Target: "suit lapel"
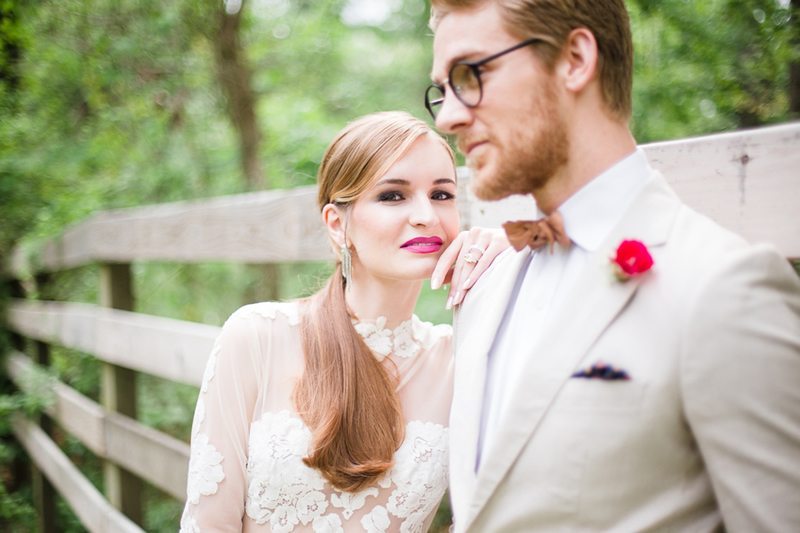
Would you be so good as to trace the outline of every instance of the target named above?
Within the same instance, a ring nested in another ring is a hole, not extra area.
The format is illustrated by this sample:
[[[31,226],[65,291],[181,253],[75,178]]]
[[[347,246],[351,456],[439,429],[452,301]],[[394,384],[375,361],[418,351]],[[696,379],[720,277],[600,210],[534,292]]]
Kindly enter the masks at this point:
[[[486,451],[477,477],[474,498],[467,514],[467,527],[485,505],[525,446],[563,386],[571,376],[593,343],[623,309],[641,284],[651,275],[657,274],[657,262],[653,271],[641,277],[619,282],[613,277],[609,257],[623,239],[638,239],[645,243],[652,251],[665,243],[680,204],[661,176],[657,174],[648,184],[621,221],[598,250],[592,253],[586,268],[571,289],[571,293],[553,313],[547,323],[550,329],[529,352],[523,374],[516,380],[510,403],[511,407],[497,426],[500,434],[493,440],[499,445]]]
[[[480,426],[480,415],[483,402],[488,354],[520,272],[530,255],[527,250],[513,255],[498,273],[498,279],[494,284],[485,283],[473,289],[469,297],[477,302],[463,310],[459,310],[456,319],[458,329],[456,337],[455,384],[450,426],[452,447],[451,452],[451,489],[453,505],[468,504],[474,492],[475,474],[475,465]]]

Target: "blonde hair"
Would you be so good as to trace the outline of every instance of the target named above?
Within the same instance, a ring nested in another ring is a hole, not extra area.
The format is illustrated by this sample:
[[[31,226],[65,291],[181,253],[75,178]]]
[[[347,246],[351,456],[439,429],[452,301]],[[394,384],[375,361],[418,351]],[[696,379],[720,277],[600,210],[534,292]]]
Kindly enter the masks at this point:
[[[548,68],[552,68],[571,31],[578,28],[587,28],[594,35],[598,49],[598,74],[604,102],[612,115],[621,120],[630,119],[632,104],[633,48],[629,17],[623,0],[431,0],[430,27],[435,30],[442,18],[451,12],[477,8],[492,2],[497,4],[508,32],[520,38],[537,37],[545,40],[545,45],[534,48]]]
[[[305,464],[320,471],[333,486],[341,490],[355,491],[372,484],[392,466],[394,453],[403,440],[405,425],[401,406],[396,393],[396,379],[374,356],[352,325],[345,299],[345,285],[339,259],[334,272],[324,288],[306,300],[300,328],[306,368],[294,391],[294,402],[299,414],[312,431],[312,446]],[[413,142],[426,134],[439,140],[452,158],[453,154],[446,142],[425,123],[404,112],[382,112],[365,116],[350,123],[335,137],[325,152],[318,173],[318,204],[320,209],[331,203],[346,209],[407,152]]]

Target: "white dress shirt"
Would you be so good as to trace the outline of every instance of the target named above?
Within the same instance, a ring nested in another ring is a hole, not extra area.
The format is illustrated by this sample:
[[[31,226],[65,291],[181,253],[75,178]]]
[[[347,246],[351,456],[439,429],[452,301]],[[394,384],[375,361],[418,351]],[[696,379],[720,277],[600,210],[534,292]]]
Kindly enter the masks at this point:
[[[567,249],[556,244],[552,254],[547,246],[531,253],[521,269],[511,298],[489,353],[476,466],[477,471],[483,450],[494,446],[493,437],[507,410],[514,382],[520,375],[530,348],[548,328],[547,323],[553,309],[558,306],[578,278],[591,253],[595,251],[618,223],[633,200],[652,174],[644,152],[638,149],[592,180],[563,203],[558,209],[563,219],[566,233],[573,244]]]

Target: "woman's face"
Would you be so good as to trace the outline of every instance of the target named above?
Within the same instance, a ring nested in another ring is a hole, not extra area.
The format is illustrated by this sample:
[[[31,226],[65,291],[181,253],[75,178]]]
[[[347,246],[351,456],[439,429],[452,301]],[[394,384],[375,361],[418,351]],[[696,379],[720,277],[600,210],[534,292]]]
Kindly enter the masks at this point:
[[[424,135],[415,141],[399,160],[352,204],[347,229],[347,235],[353,258],[353,276],[357,279],[365,275],[376,278],[398,280],[419,280],[429,278],[440,255],[459,231],[459,216],[456,204],[455,169],[451,158],[445,147],[437,140],[429,135]]]

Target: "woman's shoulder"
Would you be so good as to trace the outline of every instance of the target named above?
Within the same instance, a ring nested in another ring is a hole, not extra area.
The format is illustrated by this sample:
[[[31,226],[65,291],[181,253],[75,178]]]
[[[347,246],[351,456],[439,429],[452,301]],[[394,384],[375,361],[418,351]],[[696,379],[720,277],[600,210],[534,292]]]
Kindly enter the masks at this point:
[[[244,305],[232,313],[226,322],[226,325],[237,321],[269,321],[273,322],[278,321],[284,322],[290,326],[297,326],[300,322],[300,313],[299,309],[300,303],[297,301],[279,302],[273,301],[268,301]]]
[[[229,345],[239,342],[245,342],[249,339],[260,339],[264,342],[268,339],[293,338],[298,334],[298,326],[300,322],[299,302],[294,301],[286,302],[270,302],[250,303],[239,308],[230,315],[222,327],[219,339]]]

